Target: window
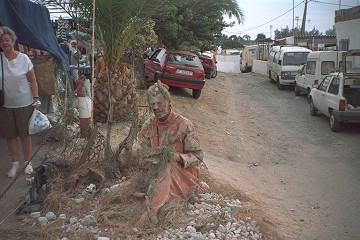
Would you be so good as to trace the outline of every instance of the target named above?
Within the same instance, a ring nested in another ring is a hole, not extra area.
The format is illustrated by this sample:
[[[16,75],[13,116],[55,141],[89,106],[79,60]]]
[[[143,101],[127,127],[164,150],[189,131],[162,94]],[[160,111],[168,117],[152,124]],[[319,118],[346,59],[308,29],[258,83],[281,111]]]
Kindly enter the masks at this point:
[[[339,50],[348,51],[349,49],[349,39],[341,39],[339,42]]]
[[[301,70],[300,73],[300,75],[305,75],[306,65],[304,65]]]
[[[270,61],[274,61],[273,60],[275,53],[274,51],[270,51],[268,60]]]
[[[283,61],[283,65],[302,65],[306,63],[308,52],[287,52],[289,53],[284,53]]]
[[[322,75],[326,75],[332,72],[335,72],[335,62],[333,61],[323,61],[321,64],[321,73]]]
[[[322,91],[326,91],[327,88],[331,79],[332,78],[328,76],[324,78],[324,79],[319,86],[319,87],[318,89]]]
[[[168,56],[167,62],[184,66],[199,67],[199,68],[202,67],[202,66],[201,62],[197,56],[188,55],[186,54],[174,53],[170,53]]]
[[[308,61],[306,65],[306,74],[315,75],[316,65],[316,61]]]
[[[163,61],[164,53],[165,55],[165,51],[164,49],[160,49],[158,50],[151,56],[151,60],[153,60],[155,62],[161,63]]]
[[[161,50],[157,50],[151,57],[150,59],[154,61],[159,62],[157,58],[157,57],[159,54]]]
[[[333,77],[333,80],[330,85],[329,88],[328,92],[335,95],[338,95],[339,89],[340,79],[335,77],[334,79]]]
[[[273,62],[278,63],[279,57],[280,56],[280,52],[277,52],[277,54],[276,52],[274,57]]]

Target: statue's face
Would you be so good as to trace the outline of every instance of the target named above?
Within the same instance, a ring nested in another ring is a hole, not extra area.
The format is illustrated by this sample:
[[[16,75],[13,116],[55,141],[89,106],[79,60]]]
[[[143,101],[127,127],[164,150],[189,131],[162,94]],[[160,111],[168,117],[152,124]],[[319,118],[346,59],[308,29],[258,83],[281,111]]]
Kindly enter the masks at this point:
[[[149,104],[151,109],[155,115],[159,120],[160,121],[165,121],[168,116],[170,112],[171,107],[170,100],[165,100],[163,95],[161,94],[157,94],[157,95],[149,97]]]

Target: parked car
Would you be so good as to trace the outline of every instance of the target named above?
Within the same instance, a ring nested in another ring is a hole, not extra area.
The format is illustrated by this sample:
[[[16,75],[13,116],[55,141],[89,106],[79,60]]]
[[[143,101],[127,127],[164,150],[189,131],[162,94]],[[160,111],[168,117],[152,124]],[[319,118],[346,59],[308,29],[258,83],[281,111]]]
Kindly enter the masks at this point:
[[[307,62],[304,66],[299,74],[295,78],[295,95],[298,96],[302,93],[309,94],[311,89],[313,85],[317,85],[321,82],[324,77],[330,73],[339,71],[340,66],[342,61],[342,53],[345,51],[313,51],[308,54],[307,58]]]
[[[145,73],[145,79],[148,83],[153,81],[155,82],[158,80],[169,86],[179,87],[192,89],[192,96],[196,99],[200,97],[203,88],[205,83],[204,75],[205,75],[204,69],[200,60],[198,56],[190,52],[184,51],[170,50],[162,48],[158,48],[149,58],[145,59],[144,67]]]
[[[295,77],[301,69],[304,64],[306,64],[308,54],[312,51],[304,47],[292,46],[284,46],[273,46],[270,50],[268,59],[267,66],[270,82],[276,82],[279,90],[283,89],[284,85],[294,85],[295,81]]]
[[[240,55],[240,71],[243,73],[247,72],[251,72],[252,68],[253,60],[256,59],[256,53],[257,45],[249,45],[251,46],[246,46],[243,50]]]
[[[319,86],[311,89],[309,97],[310,109],[310,114],[316,116],[318,111],[330,118],[330,127],[332,131],[337,131],[341,130],[343,122],[360,122],[360,50],[351,50],[343,54],[342,62],[347,64],[343,64],[343,73],[335,73],[327,75],[319,85]]]
[[[202,54],[199,54],[198,56],[203,66],[205,73],[205,78],[209,79],[211,78],[215,78],[217,75],[217,63],[215,59],[210,57],[210,56]]]

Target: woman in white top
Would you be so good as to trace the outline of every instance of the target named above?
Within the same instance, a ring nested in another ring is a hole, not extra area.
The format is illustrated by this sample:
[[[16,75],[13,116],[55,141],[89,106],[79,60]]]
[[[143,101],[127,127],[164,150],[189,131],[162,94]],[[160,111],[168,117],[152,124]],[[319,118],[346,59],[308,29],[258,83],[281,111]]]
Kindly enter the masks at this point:
[[[0,27],[0,46],[3,52],[1,52],[4,75],[4,84],[5,100],[4,104],[0,109],[0,137],[6,139],[9,152],[12,163],[12,167],[8,173],[8,177],[14,177],[19,169],[18,148],[17,137],[20,137],[26,168],[25,169],[26,173],[32,173],[32,167],[30,162],[32,144],[31,137],[28,132],[28,122],[34,110],[34,107],[39,108],[38,93],[38,87],[32,63],[28,56],[24,54],[14,50],[14,45],[16,41],[16,34],[8,27],[2,26],[4,27]],[[0,66],[0,75],[2,70]]]

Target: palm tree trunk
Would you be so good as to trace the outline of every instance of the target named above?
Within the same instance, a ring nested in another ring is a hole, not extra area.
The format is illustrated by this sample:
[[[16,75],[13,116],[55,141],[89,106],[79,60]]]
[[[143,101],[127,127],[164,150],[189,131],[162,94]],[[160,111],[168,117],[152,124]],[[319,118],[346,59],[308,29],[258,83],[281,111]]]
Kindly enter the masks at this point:
[[[110,179],[120,178],[121,177],[121,173],[119,167],[119,165],[114,153],[111,148],[111,139],[110,139],[113,121],[113,113],[114,109],[113,107],[111,90],[112,88],[112,83],[111,78],[112,72],[109,67],[107,72],[108,80],[108,99],[109,107],[107,123],[106,142],[105,141],[104,163],[104,167],[105,173],[107,178]]]

